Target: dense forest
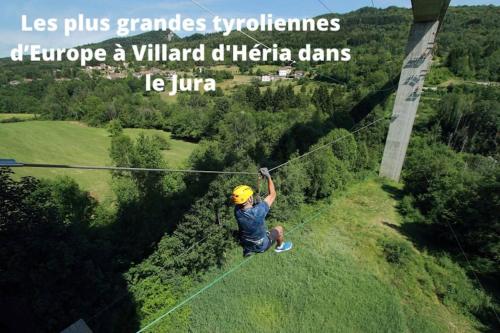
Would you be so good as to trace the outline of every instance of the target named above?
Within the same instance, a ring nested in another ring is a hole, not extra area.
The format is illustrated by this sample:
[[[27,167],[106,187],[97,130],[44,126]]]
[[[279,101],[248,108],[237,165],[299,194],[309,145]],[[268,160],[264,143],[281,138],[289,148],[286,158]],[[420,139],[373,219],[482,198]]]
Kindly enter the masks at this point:
[[[319,47],[351,47],[354,59],[348,63],[323,64],[299,63],[295,66],[312,74],[300,80],[296,89],[291,85],[268,86],[255,82],[235,88],[231,93],[220,90],[212,94],[180,94],[175,102],[165,102],[158,93],[144,93],[144,80],[130,76],[116,81],[88,75],[72,64],[15,64],[4,59],[0,61],[0,113],[36,113],[41,119],[81,121],[91,126],[109,127],[111,138],[110,158],[116,166],[155,168],[169,167],[160,152],[164,141],[144,136],[132,139],[124,134],[121,127],[154,128],[172,132],[173,136],[200,143],[188,161],[190,169],[255,171],[260,166],[272,167],[341,137],[345,138],[319,154],[312,154],[300,163],[292,163],[274,173],[279,198],[268,219],[271,225],[289,220],[301,206],[321,201],[346,188],[348,184],[377,174],[411,18],[410,10],[392,7],[382,10],[366,8],[340,16],[343,24],[340,33],[255,33],[255,37],[265,43],[277,42],[295,50],[307,42]],[[82,317],[95,332],[135,332],[140,322],[168,303],[174,305],[210,269],[224,263],[226,251],[238,246],[228,191],[239,183],[256,184],[255,176],[112,172],[112,186],[116,199],[113,205],[103,205],[69,178],[50,180],[13,177],[12,170],[1,168],[0,173],[0,239],[3,249],[0,255],[0,331],[59,331]],[[498,288],[500,256],[500,178],[498,136],[500,124],[500,87],[475,83],[500,80],[500,7],[450,7],[438,39],[434,66],[428,78],[429,85],[448,84],[424,94],[404,168],[400,209],[415,241],[425,239],[430,250],[451,256],[469,275],[477,274],[491,298],[463,300],[464,307],[493,331],[498,328],[493,309],[500,309]],[[243,35],[208,34],[174,39],[171,45],[194,46],[202,40],[209,47],[220,43],[253,44]],[[184,327],[188,314],[183,312],[170,320],[165,330]],[[193,72],[194,66],[210,66],[214,64],[148,64]],[[133,37],[135,41],[161,41],[164,35],[155,32]],[[384,117],[380,122],[355,135],[348,131]],[[255,64],[238,63],[240,73],[253,73]],[[31,81],[13,85],[8,82],[27,78]],[[232,78],[230,74],[220,73],[220,81]],[[113,45],[113,40],[97,45]]]

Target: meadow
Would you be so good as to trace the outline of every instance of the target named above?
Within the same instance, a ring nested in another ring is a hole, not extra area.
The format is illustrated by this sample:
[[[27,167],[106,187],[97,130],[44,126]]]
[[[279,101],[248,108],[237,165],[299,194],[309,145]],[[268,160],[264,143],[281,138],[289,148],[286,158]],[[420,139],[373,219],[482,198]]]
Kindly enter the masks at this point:
[[[303,208],[296,220],[284,225],[290,232],[285,236],[294,243],[294,248],[290,253],[277,254],[272,251],[244,260],[238,248],[231,251],[223,268],[214,269],[194,291],[201,288],[217,277],[243,262],[242,266],[194,299],[191,303],[168,316],[152,328],[151,332],[163,332],[174,326],[174,331],[201,332],[450,332],[471,332],[480,330],[480,324],[452,301],[441,302],[436,295],[441,284],[446,285],[449,293],[457,293],[453,297],[476,297],[477,293],[461,269],[448,259],[435,257],[420,251],[398,230],[403,220],[396,209],[398,185],[377,180],[370,180],[352,186],[346,193],[334,197],[332,201]],[[404,250],[399,254],[400,262],[389,261],[383,244],[395,244]],[[175,305],[169,304],[161,311],[153,313],[142,321],[142,327]],[[293,229],[301,221],[308,221],[303,226]]]
[[[251,83],[253,79],[258,77],[248,75],[238,74],[238,67],[234,66],[227,67],[223,65],[209,67],[213,70],[225,70],[233,73],[234,77],[233,79],[227,79],[217,83],[215,86],[223,90],[223,92],[227,94],[231,94],[235,88],[239,86],[244,85]],[[160,95],[164,101],[171,103],[176,103],[178,94],[171,96],[169,95],[169,91],[171,91],[171,82],[167,82],[165,87],[165,91],[161,92]]]
[[[3,121],[13,119],[26,120],[30,120],[37,117],[33,114],[25,113],[0,113],[0,121]]]
[[[231,72],[234,76],[235,75],[240,73],[239,67],[235,65],[216,65],[211,67],[212,70],[222,71],[223,70]]]
[[[112,165],[109,156],[110,138],[107,129],[90,127],[79,122],[69,121],[25,121],[21,122],[0,124],[0,154],[1,158],[13,158],[20,162],[89,165]],[[17,176],[33,176],[39,178],[54,178],[60,176],[68,176],[75,179],[82,188],[90,192],[92,196],[100,200],[108,199],[112,197],[110,185],[111,175],[106,171],[68,170],[64,169],[16,168],[15,172]],[[197,144],[172,139],[169,133],[163,131],[151,129],[125,129],[124,133],[134,139],[141,133],[148,135],[157,134],[167,139],[170,143],[170,149],[161,152],[170,167],[181,167],[194,149]]]
[[[281,67],[277,65],[256,65],[254,70],[256,71],[259,70],[263,72],[264,73],[273,73],[277,72],[277,70]]]

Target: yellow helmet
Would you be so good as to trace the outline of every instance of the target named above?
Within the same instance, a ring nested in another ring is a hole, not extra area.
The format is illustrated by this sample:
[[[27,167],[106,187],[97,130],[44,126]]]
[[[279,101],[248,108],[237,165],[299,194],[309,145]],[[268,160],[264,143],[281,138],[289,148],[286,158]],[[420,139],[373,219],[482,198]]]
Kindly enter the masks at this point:
[[[253,194],[254,193],[251,187],[250,187],[246,185],[240,185],[235,188],[234,189],[231,198],[232,202],[237,205],[245,203]]]

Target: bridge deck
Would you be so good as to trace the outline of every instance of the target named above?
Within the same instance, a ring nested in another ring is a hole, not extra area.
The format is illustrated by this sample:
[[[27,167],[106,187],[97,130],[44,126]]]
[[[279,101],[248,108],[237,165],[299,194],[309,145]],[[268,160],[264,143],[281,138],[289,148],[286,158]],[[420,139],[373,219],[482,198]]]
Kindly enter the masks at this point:
[[[415,22],[441,21],[445,14],[449,4],[451,0],[411,0],[414,19]]]

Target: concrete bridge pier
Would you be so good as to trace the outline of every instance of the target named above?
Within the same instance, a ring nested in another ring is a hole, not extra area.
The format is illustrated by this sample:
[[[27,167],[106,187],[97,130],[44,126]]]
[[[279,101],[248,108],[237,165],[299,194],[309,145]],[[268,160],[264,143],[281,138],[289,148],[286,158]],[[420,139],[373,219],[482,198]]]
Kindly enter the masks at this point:
[[[436,37],[450,2],[450,0],[411,0],[414,20],[409,36],[394,107],[379,174],[384,177],[399,181],[418,106],[425,78],[430,66]]]
[[[438,20],[429,22],[416,22],[412,25],[406,49],[406,56],[404,60],[399,83],[389,131],[387,138],[380,170],[380,176],[399,181],[400,176],[412,130],[413,125],[420,99],[425,77],[432,61],[432,53],[439,24]]]

